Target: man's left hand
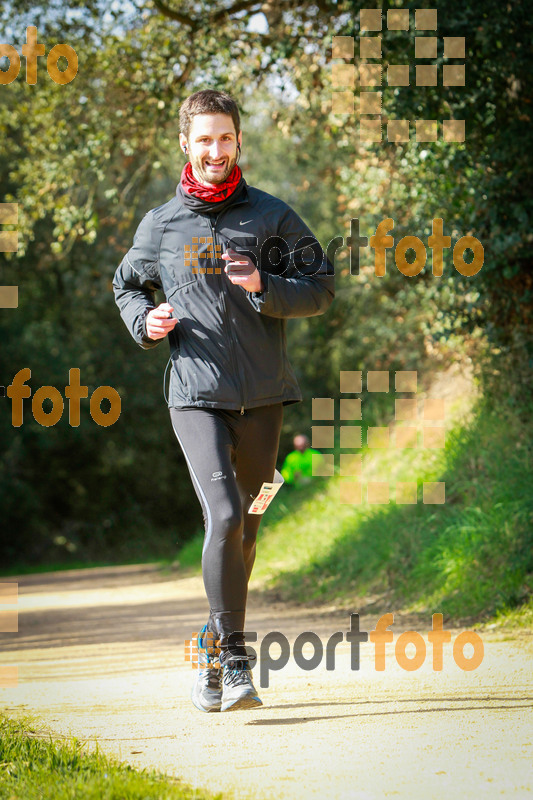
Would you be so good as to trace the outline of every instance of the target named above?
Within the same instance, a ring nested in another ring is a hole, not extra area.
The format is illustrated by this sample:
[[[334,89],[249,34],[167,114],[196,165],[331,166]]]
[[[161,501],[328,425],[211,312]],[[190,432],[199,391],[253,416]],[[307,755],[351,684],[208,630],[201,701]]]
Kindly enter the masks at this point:
[[[233,284],[242,286],[246,290],[250,292],[262,292],[264,289],[259,272],[255,266],[251,258],[228,247],[226,252],[220,257],[227,262],[225,267],[225,271],[229,279]]]

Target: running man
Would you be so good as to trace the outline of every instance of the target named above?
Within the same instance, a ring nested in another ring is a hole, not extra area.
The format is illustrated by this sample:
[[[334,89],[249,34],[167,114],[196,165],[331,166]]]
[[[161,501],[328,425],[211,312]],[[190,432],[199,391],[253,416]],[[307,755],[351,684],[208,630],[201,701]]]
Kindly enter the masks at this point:
[[[206,524],[201,568],[211,614],[198,637],[199,666],[190,698],[201,711],[226,711],[263,705],[254,686],[244,639],[247,592],[256,552],[256,541],[261,515],[247,513],[263,482],[273,481],[284,406],[303,399],[286,353],[285,336],[286,319],[324,314],[334,298],[334,270],[309,228],[284,201],[246,184],[238,164],[242,143],[239,111],[235,101],[226,93],[204,89],[187,98],[180,110],[180,144],[188,159],[173,198],[148,212],[140,222],[132,245],[116,271],[113,282],[116,304],[134,340],[144,349],[155,347],[162,339],[168,338],[172,363],[168,402],[172,426],[184,455]],[[167,301],[155,307],[154,290],[163,292]],[[215,661],[208,643],[219,642],[219,661]]]

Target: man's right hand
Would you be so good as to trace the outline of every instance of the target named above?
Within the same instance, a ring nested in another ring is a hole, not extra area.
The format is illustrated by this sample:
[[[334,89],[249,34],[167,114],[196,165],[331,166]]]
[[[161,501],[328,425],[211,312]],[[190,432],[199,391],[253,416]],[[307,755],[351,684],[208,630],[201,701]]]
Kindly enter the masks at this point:
[[[147,336],[154,341],[165,337],[174,328],[178,321],[177,317],[170,317],[174,309],[169,303],[163,303],[148,313],[146,320],[146,326]]]

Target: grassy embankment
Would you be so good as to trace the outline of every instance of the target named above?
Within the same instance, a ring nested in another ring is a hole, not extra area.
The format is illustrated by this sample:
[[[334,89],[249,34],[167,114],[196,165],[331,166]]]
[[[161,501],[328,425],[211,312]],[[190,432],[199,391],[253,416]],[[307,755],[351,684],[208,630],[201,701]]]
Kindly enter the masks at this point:
[[[45,732],[40,732],[31,717],[11,720],[0,715],[0,800],[71,800],[76,797],[85,800],[220,800],[222,795],[207,795],[183,784],[179,779],[166,776],[152,770],[138,770],[125,763],[102,754],[97,747],[89,752],[83,742],[73,737],[60,741],[55,741]]]
[[[266,513],[262,526],[252,583],[281,600],[307,604],[328,603],[354,610],[440,612],[456,622],[494,619],[524,626],[533,624],[533,481],[532,476],[533,406],[518,410],[503,400],[496,404],[479,397],[474,400],[465,395],[447,406],[446,447],[439,450],[386,449],[363,452],[365,480],[418,481],[418,504],[348,505],[339,503],[340,476],[313,480],[312,486],[297,490],[283,487]],[[441,505],[423,504],[421,481],[446,481],[446,502]],[[187,544],[178,556],[181,566],[200,564],[202,540],[199,536]]]

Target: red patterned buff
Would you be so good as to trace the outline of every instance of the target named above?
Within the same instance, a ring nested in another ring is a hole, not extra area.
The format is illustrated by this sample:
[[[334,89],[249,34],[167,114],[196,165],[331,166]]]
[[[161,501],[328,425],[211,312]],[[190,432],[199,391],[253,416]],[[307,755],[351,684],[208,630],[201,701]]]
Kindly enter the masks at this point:
[[[187,162],[184,167],[181,176],[181,183],[185,192],[198,198],[210,202],[221,202],[231,195],[235,190],[242,176],[241,168],[236,164],[226,180],[224,182],[212,187],[203,184],[197,181],[193,174],[191,163]]]

